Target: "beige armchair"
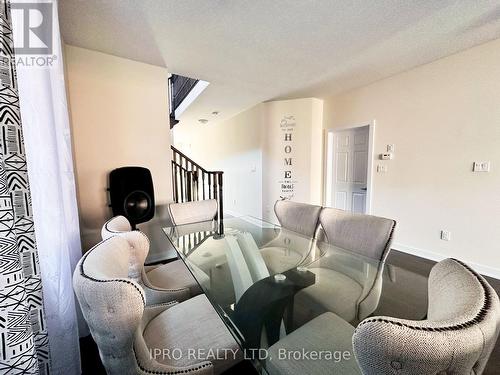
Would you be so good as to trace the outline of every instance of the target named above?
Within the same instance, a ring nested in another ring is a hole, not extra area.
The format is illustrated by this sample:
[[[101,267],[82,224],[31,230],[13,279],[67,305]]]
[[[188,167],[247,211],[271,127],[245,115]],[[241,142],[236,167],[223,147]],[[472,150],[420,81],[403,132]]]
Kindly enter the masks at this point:
[[[274,206],[275,213],[281,226],[277,233],[276,237],[261,247],[261,253],[270,274],[281,273],[298,266],[307,257],[311,250],[313,245],[313,241],[318,225],[318,218],[322,207],[308,204],[294,202],[287,200],[277,200]]]
[[[286,229],[281,228],[276,230],[278,231],[276,237],[261,247],[260,252],[268,269],[270,274],[282,273],[298,266],[307,258],[315,242],[312,238],[308,237]]]
[[[322,208],[319,218],[319,221],[325,237],[324,241],[330,244],[379,261],[385,261],[389,253],[396,225],[396,221],[386,218],[370,215],[360,214],[356,214],[341,210],[332,208]]]
[[[429,303],[426,320],[416,321],[386,317],[372,317],[361,322],[357,328],[353,338],[354,351],[363,374],[396,373],[403,375],[418,374],[455,374],[459,375],[482,374],[498,337],[500,324],[500,302],[497,294],[484,278],[462,262],[454,259],[447,259],[434,266],[429,277]]]
[[[348,322],[356,323],[373,313],[378,305],[381,293],[382,283],[383,266],[391,245],[396,224],[394,220],[369,215],[353,214],[345,211],[329,208],[323,208],[320,215],[320,223],[325,235],[328,244],[317,243],[325,255],[315,262],[308,266],[309,270],[316,274],[316,283],[298,293],[296,297],[297,317],[299,325],[327,311],[333,312]]]
[[[213,220],[217,213],[218,205],[217,200],[213,199],[208,200],[192,201],[189,202],[177,203],[169,204],[168,209],[171,221],[175,225],[182,225]]]
[[[279,222],[282,227],[309,237],[314,237],[318,226],[318,220],[321,210],[321,206],[319,206],[302,203],[293,202],[288,200],[277,200],[274,206],[274,210]]]
[[[99,350],[100,356],[108,374],[114,375],[149,374],[220,374],[241,360],[242,354],[237,344],[205,296],[200,295],[181,303],[172,302],[146,306],[146,293],[139,282],[128,276],[139,268],[134,264],[138,261],[136,249],[141,248],[139,253],[145,251],[144,236],[139,232],[131,232],[126,236],[113,236],[98,244],[84,255],[76,267],[73,278],[74,288],[84,316]],[[221,355],[215,359],[207,354],[210,350]]]
[[[134,249],[133,258],[133,265],[129,276],[143,286],[147,296],[146,300],[148,305],[172,300],[183,301],[202,292],[199,285],[185,265],[181,260],[176,260],[165,264],[153,266],[148,266],[144,267],[144,262],[147,256],[150,246],[149,239],[141,231],[132,231],[129,221],[123,216],[116,216],[105,223],[102,228],[101,233],[103,240],[115,236],[121,236],[127,239],[131,238],[140,238],[134,235],[139,233],[141,240],[141,247]]]
[[[270,357],[267,362],[267,370],[270,375],[334,374],[345,375],[357,374],[372,375],[387,374],[410,375],[434,375],[438,374],[477,375],[482,374],[498,337],[500,325],[500,302],[498,296],[485,279],[460,261],[453,259],[446,259],[433,267],[428,282],[429,288],[429,303],[426,320],[417,321],[378,316],[365,319],[355,328],[331,312],[327,312],[312,320],[272,346],[269,351]],[[280,351],[299,350],[303,348],[310,351],[315,350],[347,351],[351,354],[349,358],[338,362],[327,360],[282,360],[279,355]]]

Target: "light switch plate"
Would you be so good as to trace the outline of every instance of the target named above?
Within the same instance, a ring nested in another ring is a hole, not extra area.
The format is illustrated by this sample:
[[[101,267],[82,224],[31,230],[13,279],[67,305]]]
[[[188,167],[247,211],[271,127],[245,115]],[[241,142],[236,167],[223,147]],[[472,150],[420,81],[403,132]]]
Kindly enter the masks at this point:
[[[452,240],[451,239],[451,232],[444,230],[441,231],[441,237],[440,235],[441,240],[448,241]]]
[[[390,153],[395,152],[395,145],[393,144],[388,144],[387,147],[387,152]]]
[[[381,165],[377,165],[377,172],[380,173],[386,173],[387,171],[387,166],[385,165],[379,164]]]
[[[477,161],[473,163],[473,172],[489,172],[490,170],[490,162],[488,161]]]

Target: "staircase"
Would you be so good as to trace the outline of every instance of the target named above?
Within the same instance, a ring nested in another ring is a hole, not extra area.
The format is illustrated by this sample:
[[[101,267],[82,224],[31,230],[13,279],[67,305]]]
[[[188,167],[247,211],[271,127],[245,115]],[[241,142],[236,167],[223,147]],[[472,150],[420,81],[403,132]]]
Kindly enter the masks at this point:
[[[175,147],[171,145],[172,155],[172,170],[173,198],[174,202],[178,203],[209,199],[216,199],[218,203],[218,211],[215,218],[219,223],[219,233],[223,235],[223,227],[222,223],[223,215],[223,171],[208,171],[195,162]]]
[[[195,87],[199,82],[199,80],[193,78],[172,74],[168,80],[168,90],[170,113],[170,128],[172,129],[179,121],[177,118],[181,105]]]

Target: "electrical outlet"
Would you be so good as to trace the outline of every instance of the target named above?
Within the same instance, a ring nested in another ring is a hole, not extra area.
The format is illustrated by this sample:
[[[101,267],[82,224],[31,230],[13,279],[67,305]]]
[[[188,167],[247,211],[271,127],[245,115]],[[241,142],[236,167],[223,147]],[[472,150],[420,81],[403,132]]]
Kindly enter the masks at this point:
[[[440,235],[441,240],[446,241],[450,241],[451,239],[451,232],[445,230],[441,230],[441,237]]]
[[[392,153],[395,152],[395,145],[393,144],[388,144],[387,147],[387,151],[388,153]]]
[[[378,165],[377,166],[377,172],[380,173],[386,173],[387,171],[387,166],[385,165],[380,164]]]

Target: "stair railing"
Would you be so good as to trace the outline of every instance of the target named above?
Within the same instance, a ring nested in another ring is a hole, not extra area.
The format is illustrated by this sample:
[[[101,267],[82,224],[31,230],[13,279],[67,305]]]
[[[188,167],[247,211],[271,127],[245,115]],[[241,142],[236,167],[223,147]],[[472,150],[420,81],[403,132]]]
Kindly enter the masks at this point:
[[[199,165],[175,147],[171,145],[172,153],[172,175],[173,197],[174,202],[178,203],[209,199],[216,199],[218,203],[218,211],[215,218],[219,224],[219,234],[223,236],[223,171],[209,171]]]

